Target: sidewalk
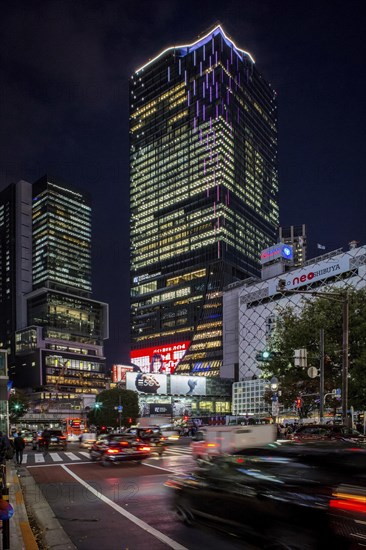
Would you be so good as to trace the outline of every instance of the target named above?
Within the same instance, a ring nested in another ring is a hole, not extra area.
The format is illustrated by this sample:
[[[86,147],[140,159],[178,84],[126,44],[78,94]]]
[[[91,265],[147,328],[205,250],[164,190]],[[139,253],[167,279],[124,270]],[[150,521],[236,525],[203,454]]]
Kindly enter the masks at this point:
[[[9,501],[14,509],[14,514],[10,521],[10,550],[39,550],[39,548],[45,549],[66,550],[77,550],[55,517],[53,512],[42,493],[25,467],[15,465],[12,459],[7,462],[7,484],[9,488]],[[31,515],[35,520],[42,534],[43,543],[39,546],[31,529],[25,503],[26,503]],[[3,549],[2,531],[0,534],[0,549]]]

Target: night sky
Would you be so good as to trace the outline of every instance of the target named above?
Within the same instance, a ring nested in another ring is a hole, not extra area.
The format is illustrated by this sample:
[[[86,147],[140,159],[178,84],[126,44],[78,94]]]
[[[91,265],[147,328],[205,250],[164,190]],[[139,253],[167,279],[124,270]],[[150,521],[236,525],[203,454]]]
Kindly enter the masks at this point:
[[[93,202],[93,298],[110,303],[110,340],[106,345],[107,365],[128,360],[129,344],[129,243],[128,238],[129,204],[128,82],[133,71],[166,47],[191,42],[218,22],[239,47],[252,53],[260,72],[278,93],[279,115],[280,225],[307,224],[310,257],[317,255],[317,243],[324,245],[328,251],[347,246],[350,239],[366,245],[365,124],[366,84],[365,55],[366,2],[362,0],[250,0],[200,1],[155,0],[57,1],[16,0],[0,3],[0,189],[21,178],[32,182],[46,173],[92,193]]]

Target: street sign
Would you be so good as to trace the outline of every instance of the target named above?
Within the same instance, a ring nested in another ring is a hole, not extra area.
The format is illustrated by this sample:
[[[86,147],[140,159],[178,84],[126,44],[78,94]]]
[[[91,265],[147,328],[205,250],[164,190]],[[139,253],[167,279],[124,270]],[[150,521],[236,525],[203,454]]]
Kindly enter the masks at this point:
[[[117,409],[119,411],[117,412],[122,412],[123,410],[123,406],[121,405],[119,405]]]
[[[314,378],[318,376],[318,369],[315,367],[309,367],[307,371],[307,373],[310,378]]]
[[[279,413],[279,402],[277,401],[272,401],[272,416],[277,417]]]

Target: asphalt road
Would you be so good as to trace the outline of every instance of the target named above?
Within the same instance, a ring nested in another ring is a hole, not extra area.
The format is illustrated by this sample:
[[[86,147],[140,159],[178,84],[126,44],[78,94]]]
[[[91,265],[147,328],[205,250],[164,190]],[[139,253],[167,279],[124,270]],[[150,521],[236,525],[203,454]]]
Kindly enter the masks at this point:
[[[69,444],[67,452],[57,451],[45,455],[29,450],[25,452],[24,465],[34,480],[34,491],[41,490],[60,523],[78,550],[90,550],[103,548],[105,550],[157,550],[171,548],[178,550],[201,550],[205,548],[212,550],[229,550],[252,548],[233,538],[202,527],[186,527],[177,520],[171,507],[169,489],[163,485],[171,474],[188,472],[194,468],[194,462],[190,454],[189,441],[182,440],[170,447],[163,459],[153,456],[141,465],[127,462],[106,468],[89,460],[87,450],[79,448],[78,444]]]

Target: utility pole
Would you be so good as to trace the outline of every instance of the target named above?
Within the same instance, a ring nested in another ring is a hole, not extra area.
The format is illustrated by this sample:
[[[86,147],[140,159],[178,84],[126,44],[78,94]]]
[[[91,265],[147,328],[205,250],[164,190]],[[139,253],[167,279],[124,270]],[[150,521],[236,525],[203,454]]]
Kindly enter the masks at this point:
[[[319,366],[319,376],[320,380],[319,393],[320,400],[319,405],[319,409],[320,423],[323,423],[324,417],[324,359],[325,355],[324,348],[324,329],[320,329],[320,343]]]
[[[342,353],[343,357],[342,374],[342,417],[343,423],[348,424],[347,414],[348,404],[348,381],[349,359],[349,299],[347,294],[343,300],[343,338]]]

